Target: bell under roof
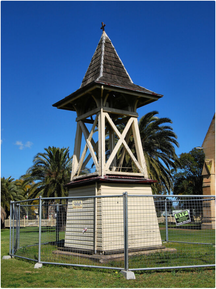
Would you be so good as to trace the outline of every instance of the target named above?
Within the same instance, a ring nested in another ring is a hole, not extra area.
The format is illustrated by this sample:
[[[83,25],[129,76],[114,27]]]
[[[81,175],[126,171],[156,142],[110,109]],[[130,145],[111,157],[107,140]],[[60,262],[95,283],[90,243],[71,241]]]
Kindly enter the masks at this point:
[[[131,78],[123,64],[109,37],[104,30],[89,65],[81,84],[80,88],[76,91],[53,105],[54,107],[63,108],[62,105],[75,97],[86,90],[95,85],[103,85],[111,87],[115,90],[115,88],[121,89],[125,91],[135,92],[141,95],[147,95],[153,98],[150,102],[154,101],[163,96],[145,88],[141,86],[134,84]]]

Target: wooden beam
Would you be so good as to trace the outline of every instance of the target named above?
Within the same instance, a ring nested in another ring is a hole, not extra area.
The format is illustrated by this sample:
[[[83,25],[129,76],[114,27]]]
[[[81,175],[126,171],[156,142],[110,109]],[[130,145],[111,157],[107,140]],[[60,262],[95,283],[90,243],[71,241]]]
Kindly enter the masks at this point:
[[[82,166],[82,169],[84,169],[87,165],[91,158],[91,153],[89,153]],[[96,153],[98,149],[98,142],[96,142],[94,147],[94,143],[93,145],[93,148]]]
[[[75,172],[75,174],[79,175],[81,169],[83,164],[84,160],[87,150],[88,149],[90,145],[89,146],[89,142],[86,142],[84,149],[77,168]],[[90,140],[91,140],[95,126],[97,122],[97,118],[99,117],[96,117],[90,134],[89,139]],[[80,121],[79,120],[79,125],[82,130],[83,128],[83,133],[86,138],[86,131],[84,127],[84,124]],[[92,153],[92,151],[89,152]]]
[[[98,149],[99,167],[99,173],[102,177],[105,173],[105,115],[103,111],[103,109],[101,109],[100,112],[98,119],[98,140],[99,144]]]
[[[78,166],[77,170],[76,170],[75,174],[79,175],[80,171],[82,167],[83,162],[87,151],[88,146],[87,148],[87,144],[86,143],[82,153]]]
[[[123,162],[126,154],[126,150],[124,146],[124,148],[121,156],[121,158],[118,164],[118,169],[121,169],[122,167]],[[126,136],[125,140],[128,145],[130,134],[131,128],[130,128],[127,135]]]
[[[91,142],[94,131],[96,125],[98,120],[98,116],[97,115],[95,119],[90,134],[87,128],[83,122],[82,121],[80,122],[81,128],[85,138],[87,146],[88,146],[89,150],[95,165],[97,172],[98,170],[98,161],[97,159],[93,148]],[[94,145],[95,147],[95,143],[94,141]]]
[[[134,118],[130,118],[122,134],[120,133],[110,117],[106,112],[105,115],[107,119],[119,138],[119,140],[116,145],[114,149],[107,162],[106,166],[106,170],[108,170],[112,161],[114,157],[117,153],[119,148],[120,148],[121,144],[123,144],[128,153],[136,166],[140,172],[144,174],[144,170],[143,169],[140,165],[138,161],[137,161],[129,147],[124,139],[130,127],[133,122]]]
[[[109,132],[109,142],[110,154],[111,154],[114,148],[115,144],[115,138],[113,129],[110,127]],[[111,164],[111,165],[116,167],[116,157],[114,157],[114,159],[112,163]]]
[[[71,181],[74,176],[77,170],[79,160],[80,156],[81,143],[82,137],[82,133],[79,123],[77,123],[77,127],[75,140],[74,151],[72,163],[72,168],[71,177]]]
[[[133,119],[130,119],[125,127],[123,132],[122,134],[120,133],[110,117],[107,113],[105,115],[109,123],[113,129],[116,133],[119,138],[119,139],[108,160],[107,161],[106,166],[106,170],[108,170],[113,160],[117,153],[120,147],[122,143],[123,145],[124,139],[132,123]]]
[[[103,107],[104,112],[105,112],[121,115],[126,115],[132,117],[138,117],[138,114],[135,112],[131,112],[126,110],[116,109],[108,107]]]
[[[83,95],[84,95],[90,92],[96,88],[97,88],[101,87],[98,85],[96,85],[90,88],[91,89],[86,90],[83,92],[79,94],[75,97],[72,97],[73,93],[70,95],[66,97],[65,96],[65,100],[64,103],[62,99],[62,104],[61,104],[56,108],[60,108],[59,109],[68,104],[69,103],[70,103],[79,98]],[[70,97],[71,95],[71,99]]]
[[[140,134],[138,123],[138,120],[135,118],[134,117],[132,127],[134,139],[135,145],[138,161],[140,165],[143,169],[145,178],[148,178],[148,175],[146,163],[143,151],[143,149]]]
[[[105,107],[107,99],[109,95],[109,93],[107,93],[104,99],[103,107],[104,105]]]
[[[88,123],[93,124],[94,122],[94,120],[92,119],[86,119],[82,120],[84,123]]]
[[[99,111],[100,113],[100,108],[96,108],[84,114],[77,117],[76,120],[77,122],[81,120],[85,119],[90,116],[98,113]]]
[[[96,155],[98,155],[97,150],[98,152],[98,141],[95,143],[93,139],[92,139],[94,151],[96,152]],[[87,164],[91,158],[91,154],[89,152],[89,154],[85,160],[83,164],[83,168],[86,167]],[[109,130],[109,128],[106,128],[105,132],[105,136],[108,132]]]
[[[108,170],[110,171],[106,171],[106,174],[111,175],[119,175],[134,176],[143,176],[143,174],[141,173],[125,172],[116,172],[115,170],[115,172]]]

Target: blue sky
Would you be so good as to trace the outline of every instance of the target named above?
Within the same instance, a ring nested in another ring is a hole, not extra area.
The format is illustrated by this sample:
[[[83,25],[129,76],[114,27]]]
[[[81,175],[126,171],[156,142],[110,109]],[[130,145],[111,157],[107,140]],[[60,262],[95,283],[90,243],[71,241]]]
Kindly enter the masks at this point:
[[[140,117],[146,113],[155,110],[159,111],[159,117],[168,117],[173,121],[172,128],[177,135],[180,147],[176,149],[177,154],[188,152],[196,146],[201,146],[215,111],[215,1],[154,2],[78,2],[68,1],[64,2],[44,1],[33,2],[29,1],[6,2],[2,1],[1,6],[1,176],[19,178],[32,165],[33,157],[39,152],[43,152],[48,146],[69,147],[72,156],[74,145],[76,112],[55,109],[52,105],[79,88],[102,33],[101,22],[106,23],[106,31],[134,83],[164,95],[162,99],[137,110]]]

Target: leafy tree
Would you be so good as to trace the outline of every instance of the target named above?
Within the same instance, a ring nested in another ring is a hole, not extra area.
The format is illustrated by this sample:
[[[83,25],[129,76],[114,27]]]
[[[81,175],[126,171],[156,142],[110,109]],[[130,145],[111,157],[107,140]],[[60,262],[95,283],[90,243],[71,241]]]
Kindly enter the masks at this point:
[[[177,170],[178,171],[173,174],[174,178],[174,194],[181,195],[201,195],[202,193],[202,171],[204,163],[205,155],[203,150],[198,149],[194,148],[188,153],[182,153],[178,159]]]
[[[202,188],[202,171],[204,163],[205,156],[204,151],[194,148],[188,153],[182,153],[178,160],[178,170],[174,174],[174,195],[203,195]],[[189,209],[191,213],[192,222],[194,215],[202,215],[202,207],[203,203],[202,200],[182,200],[182,197],[180,202],[179,200],[179,207],[183,209]]]
[[[22,200],[24,199],[23,192],[19,187],[11,176],[8,178],[1,178],[1,205],[4,210],[5,211],[7,216],[10,214],[10,201],[17,201]]]
[[[22,193],[23,196],[25,200],[27,199],[31,199],[34,194],[34,189],[33,191],[32,187],[34,183],[26,183],[26,182],[22,177],[19,179],[15,180],[15,183],[16,185]],[[20,210],[21,218],[28,216],[28,219],[35,219],[36,214],[35,211],[37,210],[38,200],[36,200],[30,203],[37,205],[35,207],[32,205],[28,207],[28,206],[25,205],[29,205],[29,201],[24,203],[20,206]]]
[[[3,207],[1,207],[1,228],[5,228],[5,224],[6,214],[5,209],[4,211]]]
[[[165,198],[163,197],[157,197],[154,202],[158,218],[159,217],[160,217],[162,212],[166,211],[165,210]],[[168,198],[166,199],[167,203],[167,207],[166,205],[167,212],[168,214],[172,213],[173,207],[173,201]]]
[[[68,192],[64,185],[68,183],[70,179],[71,167],[71,163],[72,157],[69,156],[69,148],[58,148],[48,146],[50,147],[46,148],[44,153],[39,153],[34,157],[33,162],[33,166],[28,169],[26,175],[22,176],[25,181],[24,184],[31,184],[31,198],[35,198],[41,195],[43,197],[63,197],[68,196]],[[66,212],[64,206],[60,206],[60,221],[63,225],[66,218]],[[49,205],[54,201],[45,201],[44,207],[45,217],[48,217]],[[61,199],[59,202],[62,203]]]
[[[71,157],[69,157],[69,148],[58,148],[48,146],[50,147],[46,148],[44,153],[39,153],[34,157],[33,162],[33,166],[28,169],[26,175],[21,177],[25,180],[24,184],[31,184],[31,198],[38,197],[40,195],[44,197],[63,197],[68,195],[67,189],[65,189],[64,185],[69,182],[70,178],[71,164]]]
[[[15,180],[15,183],[16,185],[19,189],[25,199],[28,199],[30,197],[32,189],[31,191],[31,187],[32,185],[31,183],[27,184],[25,183],[24,179],[20,178],[20,179]]]

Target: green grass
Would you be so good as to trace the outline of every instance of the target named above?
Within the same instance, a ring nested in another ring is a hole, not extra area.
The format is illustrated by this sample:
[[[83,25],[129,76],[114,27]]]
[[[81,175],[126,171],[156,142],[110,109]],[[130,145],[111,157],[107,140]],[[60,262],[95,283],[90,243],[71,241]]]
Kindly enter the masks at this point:
[[[1,284],[2,288],[16,288],[20,287],[25,288],[60,288],[58,287],[70,288],[74,287],[79,288],[98,288],[105,287],[116,288],[137,287],[166,288],[170,287],[193,288],[215,288],[215,272],[212,268],[204,269],[204,268],[161,271],[135,271],[136,280],[126,280],[119,271],[111,270],[95,269],[65,266],[45,265],[39,269],[34,269],[34,262],[18,258],[8,260],[2,260],[1,273]],[[173,265],[180,261],[189,264],[203,263],[204,264],[214,262],[214,246],[209,246],[174,243],[165,243],[166,247],[173,247],[177,249],[178,254],[162,253],[158,253],[153,255],[143,256],[137,256],[129,259],[130,267],[134,267],[139,268],[156,266]],[[9,248],[9,230],[2,230],[2,240],[1,244],[2,248],[1,252],[2,256],[8,254]],[[49,245],[44,245],[41,254],[42,260],[48,253],[53,251],[53,246]],[[37,257],[38,251],[36,246],[28,247],[25,250],[29,250]],[[37,236],[37,230],[33,231],[29,229],[28,240]],[[52,231],[45,241],[54,240],[53,232]],[[118,262],[112,261],[111,265],[115,266]],[[187,234],[186,239],[191,238]]]
[[[208,243],[215,244],[215,230],[195,230],[183,229],[169,228],[168,231],[168,240],[171,241],[181,241],[179,240],[186,242],[204,243]],[[163,228],[160,227],[161,231],[161,236],[162,240],[165,240],[166,238],[166,233],[165,228],[161,227]]]
[[[214,247],[211,245],[200,245],[176,243],[166,243],[166,248],[174,248],[178,251],[172,254],[168,252],[160,253],[156,253],[152,255],[144,255],[129,258],[129,267],[132,268],[165,267],[174,266],[214,264]],[[115,267],[122,268],[124,267],[124,263],[123,259],[119,261],[112,261],[106,264],[98,264],[97,262],[77,256],[65,255],[59,255],[53,254],[53,251],[57,250],[57,246],[52,245],[48,242],[54,242],[56,237],[55,232],[52,228],[42,228],[42,232],[41,236],[42,240],[41,253],[41,260],[45,262],[51,262],[67,264],[77,264]],[[16,253],[16,255],[25,257],[36,260],[38,259],[38,228],[22,228],[20,235],[20,248]],[[214,244],[215,238],[214,230],[191,230],[169,229],[169,240],[175,241],[179,240],[187,242],[205,242]],[[161,235],[162,239],[165,239],[165,230],[161,228]],[[64,232],[59,232],[59,239],[64,239]]]

